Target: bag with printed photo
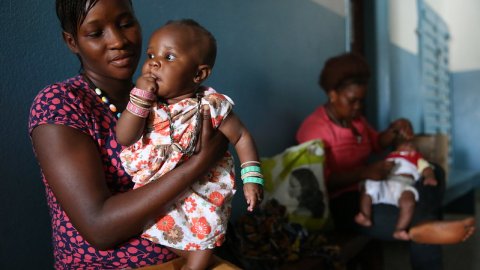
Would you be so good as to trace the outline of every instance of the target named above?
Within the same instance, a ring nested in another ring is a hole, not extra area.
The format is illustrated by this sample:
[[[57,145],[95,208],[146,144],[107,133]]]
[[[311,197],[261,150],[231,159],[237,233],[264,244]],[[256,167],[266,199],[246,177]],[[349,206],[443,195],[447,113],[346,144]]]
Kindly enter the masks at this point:
[[[265,200],[274,199],[286,207],[289,221],[293,223],[298,223],[310,231],[326,231],[332,229],[332,222],[330,218],[327,193],[324,181],[323,172],[324,153],[323,144],[320,140],[312,140],[299,145],[293,146],[288,148],[281,153],[269,158],[262,158],[261,160],[263,173],[265,181]]]

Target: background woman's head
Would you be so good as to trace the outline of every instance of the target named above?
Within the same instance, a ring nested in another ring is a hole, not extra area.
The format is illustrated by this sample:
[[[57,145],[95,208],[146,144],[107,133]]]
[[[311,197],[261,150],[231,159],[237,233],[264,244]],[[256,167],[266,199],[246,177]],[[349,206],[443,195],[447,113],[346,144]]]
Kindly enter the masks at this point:
[[[346,53],[331,58],[327,60],[319,76],[319,84],[327,94],[329,104],[331,104],[337,117],[341,119],[349,120],[358,117],[361,113],[370,75],[369,65],[361,55],[353,53]]]
[[[127,79],[133,75],[139,60],[141,47],[141,30],[134,13],[132,4],[130,0],[119,0],[115,1],[101,0],[56,0],[56,7],[57,16],[60,22],[63,32],[63,37],[69,49],[79,57],[83,69],[97,73],[101,76],[113,75],[119,79]]]

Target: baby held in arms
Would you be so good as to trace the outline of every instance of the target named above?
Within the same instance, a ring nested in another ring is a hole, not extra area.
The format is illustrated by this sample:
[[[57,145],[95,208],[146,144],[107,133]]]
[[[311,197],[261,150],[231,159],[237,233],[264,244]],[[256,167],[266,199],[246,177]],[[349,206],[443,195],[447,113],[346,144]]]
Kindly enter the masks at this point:
[[[118,121],[116,133],[119,143],[126,146],[120,156],[125,169],[135,183],[135,189],[146,185],[179,166],[195,153],[201,127],[203,111],[208,111],[214,127],[224,134],[234,147],[240,159],[244,193],[250,212],[259,204],[263,196],[263,179],[256,147],[252,136],[232,110],[234,103],[230,98],[202,84],[211,74],[216,55],[216,41],[211,33],[193,20],[187,19],[176,21],[171,21],[154,32],[150,39],[147,50],[147,58],[142,68],[142,74],[130,94],[130,102]],[[223,243],[231,210],[231,201],[236,189],[234,163],[231,153],[226,152],[223,159],[205,176],[193,184],[188,192],[178,195],[178,201],[171,206],[169,212],[158,218],[155,224],[145,230],[142,236],[154,242],[163,244],[187,260],[183,269],[204,269],[212,264],[213,249]]]
[[[355,217],[355,221],[362,226],[368,227],[372,225],[371,217],[372,205],[381,203],[393,205],[399,207],[399,214],[393,236],[395,239],[404,240],[411,240],[407,231],[413,216],[416,202],[419,198],[418,193],[414,186],[416,181],[423,181],[424,185],[437,186],[437,181],[435,178],[434,172],[431,166],[416,149],[411,140],[399,140],[396,145],[396,149],[387,155],[386,160],[396,163],[388,178],[380,181],[367,179],[362,186],[360,198],[360,211]]]

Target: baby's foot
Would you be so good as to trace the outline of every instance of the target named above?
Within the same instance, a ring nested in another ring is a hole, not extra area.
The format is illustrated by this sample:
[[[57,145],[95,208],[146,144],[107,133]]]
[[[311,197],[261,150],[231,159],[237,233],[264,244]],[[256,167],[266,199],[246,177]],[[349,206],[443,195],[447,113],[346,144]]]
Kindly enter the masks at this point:
[[[401,240],[406,241],[410,240],[410,236],[409,235],[405,229],[396,229],[393,234],[393,238],[398,239],[396,240]]]
[[[419,224],[415,226],[410,229],[409,234],[411,240],[418,243],[431,244],[455,244],[466,240],[474,233],[475,229],[475,221],[473,217],[469,217],[461,220],[435,221],[429,221]]]
[[[437,186],[438,183],[436,179],[434,178],[425,178],[423,182],[424,185],[427,186]]]
[[[359,212],[355,217],[355,222],[362,226],[366,227],[370,227],[372,224],[370,217],[361,212]]]

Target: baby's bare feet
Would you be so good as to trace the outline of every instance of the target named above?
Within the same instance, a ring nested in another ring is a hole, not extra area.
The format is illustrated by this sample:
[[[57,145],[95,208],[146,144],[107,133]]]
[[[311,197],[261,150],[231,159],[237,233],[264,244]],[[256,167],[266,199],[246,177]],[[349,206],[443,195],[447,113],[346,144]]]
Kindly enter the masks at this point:
[[[475,229],[475,221],[473,217],[469,217],[461,220],[435,221],[428,221],[417,225],[413,227],[409,230],[409,235],[411,240],[418,243],[431,244],[455,244],[466,240],[474,233]]]
[[[436,179],[434,178],[425,178],[423,182],[424,185],[427,186],[437,186],[438,183]]]
[[[355,222],[362,226],[366,227],[370,227],[372,224],[370,217],[361,212],[359,212],[355,217]]]

